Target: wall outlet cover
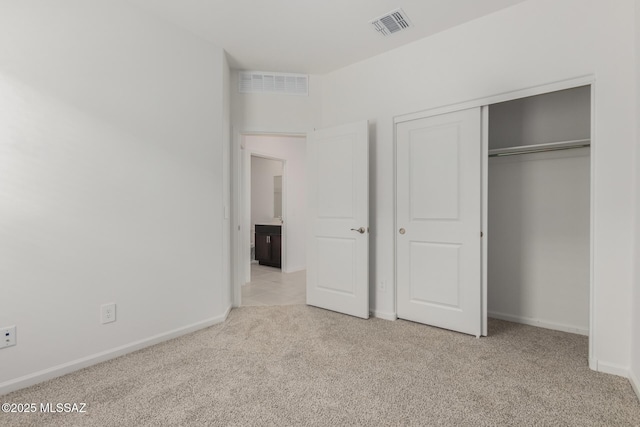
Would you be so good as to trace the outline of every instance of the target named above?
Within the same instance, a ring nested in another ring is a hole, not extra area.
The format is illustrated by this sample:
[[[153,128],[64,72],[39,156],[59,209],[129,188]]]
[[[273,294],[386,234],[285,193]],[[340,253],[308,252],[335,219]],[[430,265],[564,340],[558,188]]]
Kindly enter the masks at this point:
[[[0,328],[0,349],[3,348],[14,346],[16,345],[16,326],[11,326],[9,327]]]
[[[108,303],[110,304],[105,304],[101,306],[101,323],[103,324],[110,323],[116,321],[116,304],[114,303]]]

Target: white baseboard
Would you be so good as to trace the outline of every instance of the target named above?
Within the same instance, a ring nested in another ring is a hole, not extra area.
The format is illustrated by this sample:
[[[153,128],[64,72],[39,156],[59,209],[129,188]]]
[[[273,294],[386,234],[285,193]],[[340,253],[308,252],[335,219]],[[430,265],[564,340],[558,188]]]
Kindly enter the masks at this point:
[[[225,321],[231,310],[231,306],[229,306],[224,314],[189,325],[121,346],[88,356],[30,374],[15,379],[0,383],[0,395],[5,394],[57,377],[106,361],[159,343],[220,323]]]
[[[630,378],[630,371],[628,367],[623,366],[600,361],[596,359],[589,359],[589,365],[590,369],[603,373]]]
[[[630,371],[629,376],[629,380],[632,386],[632,387],[636,394],[639,400],[640,400],[640,382],[639,378],[635,375],[634,375],[633,371]]]
[[[560,324],[543,320],[525,317],[490,311],[487,313],[489,317],[502,320],[534,326],[549,329],[583,335],[588,336],[590,332],[586,329]]]
[[[374,317],[386,320],[393,321],[397,320],[397,316],[396,313],[391,313],[379,311],[370,311],[370,315]]]
[[[306,269],[306,266],[298,266],[294,267],[288,268],[287,269],[286,271],[283,272],[287,273],[291,273],[304,270]]]

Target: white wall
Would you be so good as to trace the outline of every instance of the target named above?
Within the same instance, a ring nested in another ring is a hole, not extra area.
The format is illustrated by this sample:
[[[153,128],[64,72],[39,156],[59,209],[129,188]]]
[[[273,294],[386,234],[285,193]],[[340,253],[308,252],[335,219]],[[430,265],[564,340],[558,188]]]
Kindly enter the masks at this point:
[[[635,253],[634,257],[635,271],[635,281],[634,295],[631,304],[633,313],[632,330],[632,339],[633,343],[631,359],[631,380],[637,395],[640,399],[640,195],[638,194],[640,190],[640,172],[638,168],[640,164],[640,120],[638,120],[636,130],[636,190]],[[636,0],[635,23],[635,48],[636,70],[636,114],[640,114],[640,0]]]
[[[489,316],[588,335],[589,325],[589,237],[590,201],[589,192],[590,158],[588,148],[489,159],[488,236],[488,308]]]
[[[596,345],[593,366],[606,371],[624,374],[630,365],[632,259],[633,241],[634,177],[634,167],[635,101],[629,94],[634,85],[634,0],[622,0],[613,2],[573,0],[538,0],[523,3],[329,74],[323,78],[322,125],[327,126],[368,118],[375,128],[371,141],[371,276],[371,309],[386,314],[394,312],[394,286],[381,291],[375,284],[382,280],[392,283],[394,276],[393,184],[394,180],[393,145],[393,116],[461,102],[586,75],[594,75],[596,79],[595,143],[591,153],[595,160],[595,212],[594,225],[595,263],[593,267],[595,294],[595,324],[592,332]]]
[[[590,139],[591,100],[590,87],[584,86],[578,88],[563,90],[541,95],[499,103],[490,106],[489,117],[489,149],[584,139]]]
[[[283,218],[285,230],[285,243],[283,256],[286,257],[286,271],[290,272],[305,269],[306,265],[306,188],[306,137],[244,135],[242,144],[245,150],[285,160],[285,168],[283,182],[285,193],[283,212]]]
[[[224,106],[226,65],[223,51],[163,24],[119,1],[91,2],[64,0],[53,3],[45,1],[4,2],[0,16],[0,236],[0,325],[17,325],[17,346],[1,350],[0,393],[183,331],[222,320],[229,305],[223,266],[223,139],[230,110]],[[100,304],[117,303],[117,322],[101,326],[99,319]]]
[[[269,159],[255,156],[251,156],[251,224],[252,230],[255,230],[255,224],[268,224],[276,222],[274,215],[274,176],[282,176],[283,166],[282,161]]]

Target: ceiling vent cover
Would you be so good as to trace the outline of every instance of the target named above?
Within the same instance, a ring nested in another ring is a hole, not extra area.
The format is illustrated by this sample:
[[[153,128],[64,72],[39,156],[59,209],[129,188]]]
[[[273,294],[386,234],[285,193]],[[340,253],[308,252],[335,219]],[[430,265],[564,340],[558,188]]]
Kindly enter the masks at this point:
[[[239,93],[274,93],[294,95],[308,96],[308,75],[300,74],[251,71],[239,71]]]
[[[405,30],[412,26],[405,12],[401,9],[396,9],[372,21],[371,22],[377,32],[385,36]]]

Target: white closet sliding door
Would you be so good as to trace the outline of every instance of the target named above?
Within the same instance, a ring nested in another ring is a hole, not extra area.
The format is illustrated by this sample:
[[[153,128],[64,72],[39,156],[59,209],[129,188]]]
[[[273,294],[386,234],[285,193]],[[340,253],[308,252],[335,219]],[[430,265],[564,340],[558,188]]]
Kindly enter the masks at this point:
[[[396,127],[397,155],[396,205],[397,309],[397,317],[478,336],[481,332],[481,108],[475,108],[398,123]]]

